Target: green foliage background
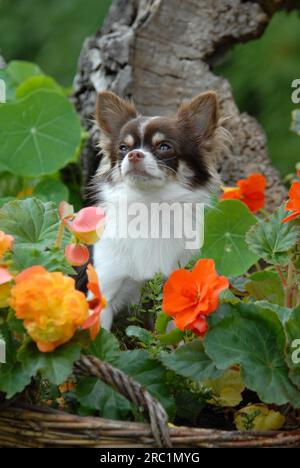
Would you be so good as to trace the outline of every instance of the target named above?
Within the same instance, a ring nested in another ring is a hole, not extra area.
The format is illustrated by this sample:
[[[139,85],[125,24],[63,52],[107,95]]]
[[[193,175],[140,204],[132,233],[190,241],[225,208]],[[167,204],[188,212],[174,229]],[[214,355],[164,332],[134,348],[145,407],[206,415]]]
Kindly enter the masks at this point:
[[[293,80],[300,77],[300,16],[298,12],[287,13],[281,12],[275,15],[261,38],[245,44],[238,44],[228,53],[223,63],[215,67],[215,72],[227,78],[231,83],[236,100],[241,111],[246,111],[256,117],[267,133],[270,156],[283,175],[294,171],[295,163],[300,160],[300,141],[298,136],[290,131],[291,119],[291,111],[297,107],[291,100],[292,89],[291,84]]]
[[[263,126],[267,133],[270,153],[272,159],[283,175],[293,171],[295,163],[299,160],[300,141],[295,134],[290,132],[291,111],[296,107],[291,101],[291,81],[300,77],[299,57],[300,53],[300,21],[299,14],[295,12],[289,14],[281,12],[275,15],[262,38],[257,40],[235,46],[226,56],[224,61],[215,68],[215,72],[228,78],[231,83],[239,108],[255,116]],[[74,76],[79,53],[84,39],[95,32],[101,24],[112,0],[25,0],[0,0],[0,21],[1,41],[0,52],[7,60],[20,59],[37,62],[47,74],[52,75],[64,85],[70,85]]]
[[[0,27],[1,35],[0,52],[7,61],[14,59],[20,59],[38,63],[47,74],[54,75],[63,85],[70,85],[76,70],[76,64],[84,39],[95,32],[101,24],[112,0],[0,0]]]

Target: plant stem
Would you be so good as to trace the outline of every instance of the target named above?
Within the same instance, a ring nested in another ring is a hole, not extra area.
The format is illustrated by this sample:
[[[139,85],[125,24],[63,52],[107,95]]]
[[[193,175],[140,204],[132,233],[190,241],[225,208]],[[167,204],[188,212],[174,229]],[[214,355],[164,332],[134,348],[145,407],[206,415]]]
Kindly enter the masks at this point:
[[[260,213],[266,218],[264,219],[268,219],[269,218],[271,213],[270,213],[266,210],[262,208],[261,210],[260,208]]]
[[[65,226],[63,221],[61,221],[59,225],[57,237],[55,243],[55,247],[60,248],[61,248]]]
[[[294,268],[293,263],[291,260],[288,265],[287,276],[287,281],[285,299],[285,306],[289,308],[293,308],[293,298],[296,285],[294,282]]]
[[[256,262],[255,266],[257,270],[257,271],[261,271],[261,266],[260,268],[259,262]]]
[[[279,265],[275,265],[276,270],[279,276],[284,287],[286,288],[287,285],[286,280],[284,277],[284,276]]]

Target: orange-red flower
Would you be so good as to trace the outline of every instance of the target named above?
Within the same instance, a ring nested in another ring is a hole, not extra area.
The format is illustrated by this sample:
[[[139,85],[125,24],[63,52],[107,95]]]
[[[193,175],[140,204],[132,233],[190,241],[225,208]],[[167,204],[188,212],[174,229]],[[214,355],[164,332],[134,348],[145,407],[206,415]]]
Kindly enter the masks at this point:
[[[285,209],[289,211],[293,212],[281,221],[283,222],[287,222],[299,216],[300,216],[300,181],[296,181],[292,183],[292,184],[289,191],[289,199],[287,203],[286,204]],[[300,179],[300,171],[297,171],[297,174]]]
[[[99,285],[97,273],[90,263],[87,268],[88,281],[87,285],[88,291],[92,294],[92,298],[88,301],[89,305],[89,311],[90,315],[88,319],[82,325],[82,329],[90,329],[91,338],[95,339],[100,329],[100,314],[102,310],[106,304],[106,299],[102,296]]]
[[[74,279],[66,276],[59,272],[48,273],[43,266],[34,266],[25,270],[15,277],[16,284],[12,287],[10,304],[15,311],[17,318],[24,320],[24,325],[28,333],[36,343],[40,351],[45,352],[51,352],[57,347],[70,340],[73,336],[76,330],[87,320],[89,312],[89,306],[84,294],[76,290]]]
[[[218,275],[215,269],[215,265],[213,259],[200,259],[196,264],[192,271],[180,269],[172,273],[164,286],[163,293],[163,311],[170,316],[174,318],[175,325],[182,331],[188,329],[201,336],[205,334],[208,328],[206,320],[206,316],[215,311],[218,306],[218,300],[220,292],[228,287],[229,283],[226,277]]]
[[[72,266],[81,266],[85,264],[89,261],[90,254],[88,249],[85,245],[81,244],[70,244],[66,246],[65,251],[64,253],[67,260]]]
[[[266,181],[265,177],[261,174],[257,173],[252,173],[248,178],[244,179],[240,179],[237,183],[237,187],[227,188],[224,189],[224,192],[221,196],[221,200],[235,199],[243,202],[249,208],[251,212],[255,212],[263,208],[265,204],[265,197]]]
[[[3,255],[8,251],[12,249],[14,238],[10,235],[5,234],[3,231],[0,231],[0,259],[2,259]]]

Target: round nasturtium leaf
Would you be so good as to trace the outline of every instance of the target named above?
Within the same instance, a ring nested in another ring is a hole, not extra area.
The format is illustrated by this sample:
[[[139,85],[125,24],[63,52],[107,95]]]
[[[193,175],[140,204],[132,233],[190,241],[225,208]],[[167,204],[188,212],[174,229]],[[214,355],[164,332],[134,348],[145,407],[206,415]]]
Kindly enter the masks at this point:
[[[47,89],[55,91],[61,94],[64,94],[63,89],[53,78],[45,75],[37,75],[29,78],[24,81],[17,87],[16,92],[16,98],[20,99],[26,96],[32,92],[38,89]]]
[[[25,61],[15,60],[9,63],[6,68],[0,71],[0,78],[5,82],[6,92],[6,103],[14,100],[16,96],[16,88],[22,83],[28,79],[37,76],[43,76],[43,73],[39,66],[33,63]]]
[[[19,60],[10,61],[5,70],[12,80],[15,86],[17,86],[25,80],[33,76],[38,75],[42,75],[43,73],[41,69],[37,64],[30,62]]]
[[[242,202],[235,200],[227,200],[221,202],[205,215],[205,225],[204,244],[200,254],[204,258],[212,258],[215,262],[217,269],[221,274],[235,276],[242,275],[257,261],[259,257],[249,250],[245,240],[245,236],[250,227],[258,221]]]
[[[72,105],[67,98],[53,91],[47,90],[36,90],[23,99],[16,102],[8,103],[0,107],[0,168],[24,177],[36,177],[54,173],[71,161],[75,159],[76,150],[80,142],[81,132],[80,121]]]

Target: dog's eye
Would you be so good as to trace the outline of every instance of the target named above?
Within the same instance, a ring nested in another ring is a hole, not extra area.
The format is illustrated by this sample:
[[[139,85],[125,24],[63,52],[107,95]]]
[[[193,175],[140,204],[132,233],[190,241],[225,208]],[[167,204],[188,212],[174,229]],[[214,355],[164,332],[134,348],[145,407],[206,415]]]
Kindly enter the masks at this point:
[[[169,144],[165,143],[161,143],[159,146],[159,150],[162,151],[162,152],[171,150],[172,148]]]
[[[126,152],[128,148],[125,144],[121,144],[119,147],[120,152]]]

